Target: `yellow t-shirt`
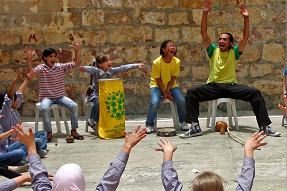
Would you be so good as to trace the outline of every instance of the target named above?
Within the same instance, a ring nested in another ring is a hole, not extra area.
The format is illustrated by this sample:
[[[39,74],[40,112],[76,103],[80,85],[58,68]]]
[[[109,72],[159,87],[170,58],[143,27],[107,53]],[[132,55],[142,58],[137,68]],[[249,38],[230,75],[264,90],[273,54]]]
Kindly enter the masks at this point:
[[[210,65],[210,74],[207,83],[237,83],[236,74],[236,68],[237,62],[240,56],[239,49],[238,51],[238,46],[232,48],[227,52],[221,52],[219,48],[217,47],[212,43],[211,43],[210,47],[207,51],[209,57]]]
[[[167,85],[170,80],[171,80],[172,76],[179,76],[180,65],[180,61],[178,58],[174,57],[173,57],[171,62],[169,63],[163,62],[165,61],[161,58],[163,57],[161,56],[159,57],[153,61],[152,71],[152,75],[151,79],[150,88],[157,87],[158,87],[157,83],[156,78],[161,78],[163,84],[165,89],[167,88]],[[178,87],[176,81],[174,81],[174,83],[172,87],[170,88]]]

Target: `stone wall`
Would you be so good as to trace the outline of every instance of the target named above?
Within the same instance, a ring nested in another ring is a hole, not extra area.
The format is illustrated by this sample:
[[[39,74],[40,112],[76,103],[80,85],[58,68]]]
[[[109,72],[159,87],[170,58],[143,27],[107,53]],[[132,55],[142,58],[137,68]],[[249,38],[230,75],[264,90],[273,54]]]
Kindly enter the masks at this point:
[[[58,50],[58,57],[60,62],[72,61],[74,53],[69,46],[74,39],[79,39],[83,41],[81,52],[81,60],[84,65],[91,65],[92,59],[101,54],[109,54],[112,59],[113,66],[147,60],[147,65],[142,69],[132,70],[118,76],[123,79],[126,96],[126,114],[146,114],[150,100],[150,91],[149,86],[152,62],[159,54],[159,46],[163,40],[169,39],[173,40],[177,46],[178,51],[177,55],[181,62],[180,75],[177,79],[184,96],[188,88],[205,83],[209,74],[208,58],[203,45],[200,33],[200,25],[202,12],[203,0],[80,0],[0,0],[1,5],[0,10],[0,91],[7,89],[16,74],[17,68],[27,68],[23,48],[30,46],[37,51],[33,61],[33,66],[40,64],[42,51],[47,47],[53,47]],[[238,82],[260,89],[263,94],[268,109],[277,108],[277,104],[282,102],[282,82],[286,56],[286,0],[245,0],[250,16],[250,37],[245,50],[238,63],[237,70]],[[243,19],[237,4],[238,0],[214,0],[208,19],[208,33],[215,44],[218,38],[218,33],[225,31],[231,32],[235,37],[236,45],[242,36]],[[75,69],[66,75],[66,89],[69,96],[79,104],[79,114],[83,115],[86,111],[84,103],[85,93],[89,83],[89,75],[80,73],[79,69]],[[24,103],[20,110],[20,114],[27,116],[33,116],[33,109],[38,99],[38,79],[34,79],[29,85],[25,93]],[[237,109],[242,110],[250,109],[249,104],[238,100]],[[168,105],[161,108],[161,112],[169,111]],[[206,103],[202,103],[200,110],[206,110]]]

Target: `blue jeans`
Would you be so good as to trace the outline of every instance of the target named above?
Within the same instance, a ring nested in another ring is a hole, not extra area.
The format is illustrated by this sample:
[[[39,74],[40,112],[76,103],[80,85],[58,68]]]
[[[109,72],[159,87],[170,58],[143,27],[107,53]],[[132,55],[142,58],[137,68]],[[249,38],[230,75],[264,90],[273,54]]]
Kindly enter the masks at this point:
[[[21,162],[25,163],[26,158],[28,154],[27,149],[25,145],[19,142],[15,142],[7,147],[7,152],[0,155],[0,162],[7,165],[11,165],[14,163]],[[39,138],[35,138],[36,149],[39,150],[42,144],[42,140]]]
[[[46,150],[47,148],[47,134],[43,131],[39,131],[35,133],[34,134],[36,146],[36,149],[39,150]],[[41,144],[39,145],[37,145],[36,139],[40,139],[41,140]]]
[[[93,101],[93,104],[91,110],[90,119],[94,121],[97,121],[98,123],[99,119],[99,99],[97,98],[95,98],[91,101]]]
[[[74,101],[69,98],[65,96],[61,96],[63,97],[55,98],[43,98],[41,101],[41,109],[43,120],[44,128],[46,132],[52,132],[51,122],[50,115],[50,108],[52,104],[57,104],[65,107],[69,109],[70,111],[71,119],[71,123],[72,129],[77,128],[78,128],[78,106]]]
[[[152,89],[151,87],[151,100],[147,116],[146,125],[146,126],[150,126],[153,127],[154,125],[154,120],[157,114],[158,109],[160,105],[162,98],[162,94],[161,90],[157,87],[153,87]],[[186,112],[186,107],[185,100],[179,88],[177,87],[175,87],[170,90],[171,93],[177,106],[178,114],[180,123],[182,123],[184,120],[185,122]]]

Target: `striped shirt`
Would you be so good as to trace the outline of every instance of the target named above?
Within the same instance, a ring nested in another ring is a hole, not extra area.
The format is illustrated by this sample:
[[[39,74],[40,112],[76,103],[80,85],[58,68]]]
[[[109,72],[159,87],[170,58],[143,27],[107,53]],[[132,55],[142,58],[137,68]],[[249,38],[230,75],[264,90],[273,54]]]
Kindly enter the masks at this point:
[[[70,62],[68,63],[56,63],[51,69],[48,65],[44,64],[39,65],[34,69],[36,70],[40,80],[40,88],[39,99],[41,100],[46,97],[49,98],[58,98],[62,96],[66,96],[65,86],[64,79],[65,72],[66,72],[77,66],[74,62]]]

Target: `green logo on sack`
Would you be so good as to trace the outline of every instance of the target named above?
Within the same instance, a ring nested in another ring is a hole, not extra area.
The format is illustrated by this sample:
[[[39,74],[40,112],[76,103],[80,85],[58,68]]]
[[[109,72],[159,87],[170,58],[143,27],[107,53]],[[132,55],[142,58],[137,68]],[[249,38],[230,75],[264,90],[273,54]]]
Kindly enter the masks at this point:
[[[119,90],[118,92],[113,92],[108,95],[110,96],[107,96],[107,100],[105,101],[106,107],[108,111],[109,115],[110,113],[111,118],[116,118],[114,119],[121,120],[125,114],[125,101],[124,92]]]

